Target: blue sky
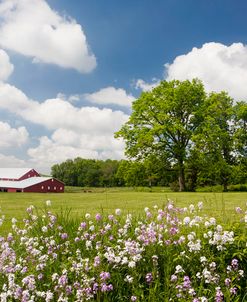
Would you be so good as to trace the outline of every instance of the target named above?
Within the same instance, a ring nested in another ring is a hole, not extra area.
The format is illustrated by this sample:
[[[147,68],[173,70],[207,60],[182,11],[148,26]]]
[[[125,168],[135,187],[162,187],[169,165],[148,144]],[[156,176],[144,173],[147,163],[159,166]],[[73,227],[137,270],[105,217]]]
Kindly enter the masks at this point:
[[[114,134],[128,118],[131,111],[131,103],[143,91],[149,90],[161,80],[202,78],[207,91],[217,91],[226,90],[236,100],[245,100],[247,96],[246,82],[247,78],[247,21],[246,17],[247,1],[155,0],[99,1],[93,0],[1,0],[0,5],[0,158],[3,166],[33,167],[44,173],[49,172],[51,166],[67,159],[77,157],[104,159],[108,158],[119,159],[124,157],[124,142],[114,139]]]

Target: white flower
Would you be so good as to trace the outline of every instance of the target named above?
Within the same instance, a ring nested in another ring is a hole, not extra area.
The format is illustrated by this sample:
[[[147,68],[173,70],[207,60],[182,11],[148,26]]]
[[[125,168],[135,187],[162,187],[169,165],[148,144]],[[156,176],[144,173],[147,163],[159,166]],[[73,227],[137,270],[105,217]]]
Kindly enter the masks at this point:
[[[186,225],[188,225],[189,224],[191,220],[190,217],[186,217],[183,219],[183,223]]]
[[[213,217],[212,216],[209,220],[211,225],[216,225],[216,219]]]
[[[133,281],[133,277],[129,275],[126,275],[125,279],[124,280],[129,283],[132,283]]]
[[[189,241],[190,241],[194,240],[195,236],[195,233],[193,232],[189,234],[188,233],[187,237]]]
[[[48,228],[45,226],[42,227],[42,232],[44,232],[44,233],[48,231]]]
[[[128,265],[128,267],[133,268],[136,266],[136,262],[134,261],[130,261]]]
[[[86,242],[86,249],[88,250],[92,248],[92,241],[88,240]]]
[[[198,209],[201,210],[202,210],[203,206],[203,202],[201,201],[199,202],[198,203]]]
[[[90,231],[94,231],[95,229],[94,225],[91,225],[89,228]]]
[[[192,204],[190,204],[189,207],[189,209],[191,213],[195,211],[195,206]]]
[[[222,232],[223,228],[221,225],[217,225],[216,228],[216,229],[218,232]]]
[[[149,212],[149,208],[147,207],[145,207],[144,210],[146,213]]]
[[[177,265],[175,269],[176,269],[175,274],[182,272],[184,272],[184,271],[181,265]]]
[[[46,206],[51,206],[51,200],[46,200]]]
[[[245,276],[244,275],[244,271],[243,270],[239,270],[238,272],[241,277]]]
[[[168,211],[169,210],[172,210],[174,207],[173,203],[174,202],[170,201],[167,206]]]
[[[195,251],[200,251],[201,247],[201,242],[200,240],[196,240],[196,242],[193,242],[191,240],[188,244],[189,250],[190,252]]]
[[[85,217],[86,219],[90,219],[91,218],[91,214],[87,213],[86,212]]]
[[[115,214],[119,216],[120,214],[121,216],[121,209],[116,209],[115,212]]]
[[[16,224],[17,220],[16,218],[12,218],[11,222],[12,220],[12,224]]]
[[[207,258],[205,256],[201,256],[200,259],[201,264],[202,263],[207,262]]]

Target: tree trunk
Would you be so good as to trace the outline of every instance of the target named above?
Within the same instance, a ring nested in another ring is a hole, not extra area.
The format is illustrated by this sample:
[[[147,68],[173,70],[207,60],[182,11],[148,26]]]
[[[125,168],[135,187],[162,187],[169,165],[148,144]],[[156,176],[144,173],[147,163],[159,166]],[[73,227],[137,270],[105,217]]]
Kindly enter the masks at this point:
[[[227,192],[228,190],[228,180],[229,179],[225,178],[223,180],[223,192]]]
[[[183,162],[180,162],[179,167],[179,179],[178,177],[179,183],[179,191],[181,192],[185,191],[185,180],[184,167]]]

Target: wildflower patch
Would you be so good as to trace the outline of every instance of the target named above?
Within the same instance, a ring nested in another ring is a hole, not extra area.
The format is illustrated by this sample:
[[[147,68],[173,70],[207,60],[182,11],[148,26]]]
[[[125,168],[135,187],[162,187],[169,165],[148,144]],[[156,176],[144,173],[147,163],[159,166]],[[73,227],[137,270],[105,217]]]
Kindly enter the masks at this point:
[[[239,215],[239,222],[231,225],[219,225],[214,217],[208,217],[203,214],[203,202],[185,208],[177,208],[173,202],[169,201],[163,209],[155,206],[151,209],[145,208],[143,214],[139,218],[130,213],[125,216],[119,208],[108,217],[99,212],[93,217],[89,212],[79,221],[71,220],[67,215],[57,215],[51,212],[52,204],[48,201],[44,213],[37,214],[36,209],[31,205],[27,210],[27,217],[23,224],[12,218],[12,232],[4,237],[0,237],[0,301],[46,301],[183,301],[201,302],[212,301],[247,301],[246,284],[247,252],[246,242],[247,212],[237,207],[235,215]],[[4,223],[3,216],[0,224]]]

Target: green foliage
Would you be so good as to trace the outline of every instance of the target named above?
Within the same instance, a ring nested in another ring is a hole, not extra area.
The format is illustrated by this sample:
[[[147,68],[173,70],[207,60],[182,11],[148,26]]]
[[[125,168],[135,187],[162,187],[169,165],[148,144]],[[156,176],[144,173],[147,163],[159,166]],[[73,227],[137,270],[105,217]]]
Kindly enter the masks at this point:
[[[161,157],[165,160],[172,164],[178,169],[180,190],[181,191],[185,190],[184,167],[184,162],[188,155],[188,149],[193,133],[200,123],[201,113],[200,109],[205,97],[205,93],[202,83],[197,79],[192,81],[170,81],[172,82],[163,81],[155,88],[150,92],[145,92],[133,103],[132,112],[128,122],[116,133],[116,137],[123,137],[126,143],[126,154],[130,157],[140,159],[144,159],[148,157],[152,154],[157,158]]]
[[[52,176],[59,179],[69,186],[94,187],[115,186],[119,184],[116,177],[116,173],[118,169],[119,161],[109,159],[105,161],[101,160],[76,158],[73,160],[68,160],[60,164],[57,164],[51,167]]]
[[[201,182],[207,182],[210,184],[214,184],[221,183],[226,191],[231,174],[231,167],[234,163],[233,154],[232,156],[234,150],[233,137],[232,133],[234,132],[233,125],[233,110],[232,99],[224,92],[219,93],[211,93],[206,99],[203,105],[203,119],[193,138],[194,145],[194,150],[199,158],[198,164],[201,165],[200,173],[199,177]]]
[[[222,185],[226,192],[230,183],[243,183],[247,181],[247,104],[239,101],[235,106],[226,92],[205,94],[202,83],[197,79],[190,81],[173,81],[169,82],[163,81],[151,91],[143,93],[133,104],[132,113],[129,119],[116,134],[116,137],[122,137],[126,143],[126,155],[137,160],[143,160],[153,156],[163,162],[163,167],[169,167],[169,175],[172,175],[171,170],[177,174],[177,182],[171,176],[170,182],[172,187],[178,182],[180,191],[195,191],[197,186],[207,186]]]

